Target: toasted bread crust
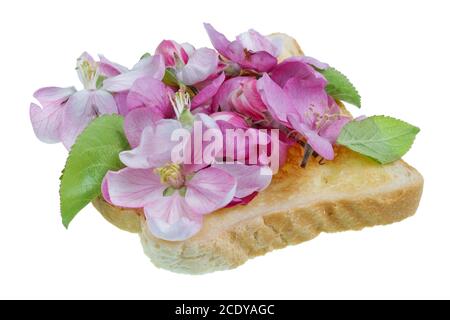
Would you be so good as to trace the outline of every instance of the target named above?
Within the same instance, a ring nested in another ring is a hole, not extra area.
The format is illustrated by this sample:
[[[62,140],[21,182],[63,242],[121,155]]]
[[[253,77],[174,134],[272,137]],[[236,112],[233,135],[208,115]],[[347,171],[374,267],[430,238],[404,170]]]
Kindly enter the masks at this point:
[[[313,239],[322,232],[335,232],[360,229],[378,225],[384,225],[400,221],[414,214],[418,206],[423,188],[423,179],[417,171],[402,161],[386,166],[381,166],[346,149],[341,149],[336,159],[324,167],[312,162],[306,170],[298,168],[299,149],[291,149],[288,162],[277,175],[269,188],[263,192],[249,205],[220,210],[205,217],[204,227],[195,237],[182,242],[170,242],[155,238],[148,229],[142,211],[115,207],[98,198],[94,204],[106,219],[122,229],[140,233],[141,241],[145,252],[156,266],[182,273],[198,274],[234,268],[242,264],[250,258],[265,254],[270,251]],[[347,181],[338,174],[347,175],[348,166],[357,171],[356,177],[350,177]],[[323,189],[324,195],[309,199],[310,194],[318,193],[314,188]],[[403,177],[405,181],[399,185],[396,180]],[[304,200],[299,202],[295,199],[297,195]],[[338,180],[333,186],[332,179]],[[279,203],[284,199],[287,204]],[[319,180],[322,185],[317,186]]]

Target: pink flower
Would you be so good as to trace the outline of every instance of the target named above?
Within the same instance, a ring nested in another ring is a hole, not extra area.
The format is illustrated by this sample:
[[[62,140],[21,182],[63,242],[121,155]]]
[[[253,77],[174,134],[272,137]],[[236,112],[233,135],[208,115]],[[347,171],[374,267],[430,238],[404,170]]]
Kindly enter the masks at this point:
[[[143,208],[149,228],[153,235],[164,240],[181,241],[190,238],[200,230],[202,224],[203,216],[224,207],[232,201],[235,196],[245,197],[266,187],[271,178],[262,178],[256,175],[260,173],[253,168],[246,169],[247,177],[242,180],[240,167],[234,168],[205,164],[198,166],[194,166],[172,161],[171,152],[178,142],[171,141],[171,135],[177,129],[182,128],[182,124],[177,120],[165,119],[154,122],[149,117],[146,126],[141,120],[144,112],[148,112],[147,107],[131,111],[126,118],[126,123],[136,123],[141,122],[139,126],[142,130],[139,145],[132,150],[121,153],[120,158],[127,167],[117,172],[108,172],[103,182],[102,189],[105,199],[115,205],[133,208]],[[213,120],[207,116],[199,114],[195,119],[203,121],[206,126],[210,127],[215,125]],[[133,139],[140,134],[136,129],[129,133],[129,126],[125,125],[127,137]],[[192,150],[193,154],[199,150]]]
[[[61,88],[51,87],[43,88],[35,92],[34,96],[42,105],[42,109],[37,105],[33,103],[30,108],[30,116],[33,128],[38,138],[45,142],[58,142],[62,141],[66,148],[70,149],[76,138],[92,119],[102,114],[110,114],[118,112],[116,103],[112,95],[103,88],[103,80],[116,69],[120,69],[120,66],[112,63],[102,57],[100,62],[95,61],[89,54],[83,53],[77,61],[77,69],[78,75],[84,87],[82,91],[76,91],[73,87],[69,88]],[[114,66],[107,69],[107,65]]]
[[[250,77],[236,77],[225,81],[218,91],[213,100],[213,109],[216,110],[220,109],[226,111],[235,111],[249,118],[254,121],[266,120],[266,116],[267,108],[260,96],[260,94],[257,88],[257,79]]]
[[[208,79],[217,73],[219,60],[218,55],[213,49],[206,48],[195,49],[192,45],[186,43],[181,45],[172,40],[163,40],[156,50],[156,54],[161,54],[164,58],[167,67],[169,67],[173,69],[178,79],[185,85],[194,85]]]
[[[217,31],[209,24],[205,23],[204,25],[211,41],[215,49],[225,58],[239,64],[242,68],[254,70],[258,72],[269,72],[277,63],[278,49],[270,40],[254,30],[250,30],[237,36],[236,40],[231,42],[222,34]]]
[[[265,102],[273,117],[282,124],[294,129],[304,136],[307,142],[312,148],[316,152],[327,160],[332,160],[334,156],[333,146],[342,128],[350,119],[350,118],[341,114],[339,107],[333,99],[326,94],[325,87],[327,83],[323,77],[304,77],[304,75],[298,75],[287,80],[283,88],[276,83],[266,73],[258,82],[258,87]]]

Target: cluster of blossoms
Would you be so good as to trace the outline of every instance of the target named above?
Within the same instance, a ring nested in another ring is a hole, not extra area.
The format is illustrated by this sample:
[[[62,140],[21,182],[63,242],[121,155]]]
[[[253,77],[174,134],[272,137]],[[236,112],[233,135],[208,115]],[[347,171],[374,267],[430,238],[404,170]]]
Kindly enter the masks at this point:
[[[246,204],[271,183],[271,176],[266,173],[270,163],[259,158],[254,162],[249,162],[245,150],[252,148],[247,140],[239,149],[224,139],[222,151],[226,149],[226,164],[224,153],[215,150],[212,159],[197,159],[199,151],[190,143],[183,144],[181,152],[192,161],[173,160],[173,149],[178,145],[171,137],[178,128],[194,134],[194,123],[200,123],[204,129],[217,129],[224,133],[228,128],[268,133],[275,130],[280,131],[276,158],[281,166],[286,158],[287,150],[292,144],[301,143],[305,149],[305,155],[313,153],[330,161],[334,156],[333,146],[342,128],[351,119],[342,113],[337,101],[325,91],[327,81],[320,71],[327,69],[328,65],[306,56],[296,56],[281,60],[283,44],[252,30],[239,35],[234,41],[230,41],[210,25],[204,24],[214,49],[204,48],[195,49],[192,45],[168,40],[162,41],[153,55],[145,54],[131,70],[100,56],[98,62],[85,52],[77,61],[77,72],[85,89],[49,87],[36,91],[34,96],[42,106],[31,104],[30,115],[35,133],[40,140],[50,143],[62,142],[69,151],[78,136],[94,118],[106,114],[118,114],[124,116],[124,131],[132,149],[120,153],[120,159],[126,167],[117,172],[109,171],[103,180],[102,191],[104,199],[114,205],[131,208],[143,208],[150,231],[161,239],[176,241],[187,239],[197,233],[201,228],[203,216],[221,208]],[[258,147],[260,142],[257,138],[253,143]]]

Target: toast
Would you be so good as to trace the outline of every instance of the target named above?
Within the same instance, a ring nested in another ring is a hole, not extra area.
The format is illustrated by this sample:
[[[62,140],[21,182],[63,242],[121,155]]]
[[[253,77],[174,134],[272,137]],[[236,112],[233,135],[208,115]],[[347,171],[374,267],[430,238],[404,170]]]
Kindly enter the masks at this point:
[[[322,232],[336,232],[350,230],[359,230],[367,227],[389,224],[400,221],[414,214],[418,206],[423,188],[423,178],[417,171],[402,160],[386,165],[381,165],[374,161],[343,147],[336,148],[336,159],[320,165],[318,161],[311,161],[305,169],[299,168],[299,162],[302,156],[300,147],[293,147],[289,150],[288,161],[274,177],[270,186],[262,192],[248,205],[222,209],[212,214],[206,216],[202,230],[192,238],[181,242],[170,242],[155,238],[148,230],[142,211],[115,207],[98,197],[93,203],[106,219],[121,229],[139,233],[144,250],[156,266],[180,273],[199,274],[234,268],[244,263],[249,259],[283,247],[311,240]]]

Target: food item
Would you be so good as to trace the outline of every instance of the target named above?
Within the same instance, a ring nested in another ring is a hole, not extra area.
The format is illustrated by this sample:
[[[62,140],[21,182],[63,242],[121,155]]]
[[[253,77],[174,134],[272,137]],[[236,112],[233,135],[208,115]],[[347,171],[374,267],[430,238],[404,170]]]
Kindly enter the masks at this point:
[[[198,274],[237,267],[249,259],[279,248],[309,240],[321,233],[354,230],[401,221],[415,213],[422,193],[423,177],[400,158],[411,148],[419,128],[388,116],[353,117],[343,102],[361,108],[361,98],[352,83],[340,71],[303,53],[296,41],[287,35],[278,33],[266,37],[251,29],[230,41],[208,24],[204,25],[216,51],[208,48],[195,49],[192,45],[165,40],[158,46],[154,55],[145,54],[133,68],[128,69],[101,56],[97,62],[85,52],[77,61],[77,70],[85,88],[80,91],[70,88],[47,87],[36,91],[35,96],[42,106],[31,104],[30,115],[36,135],[45,142],[62,142],[70,152],[62,175],[60,193],[63,224],[67,227],[82,208],[91,202],[109,222],[123,230],[139,234],[145,252],[156,266],[183,273]]]

